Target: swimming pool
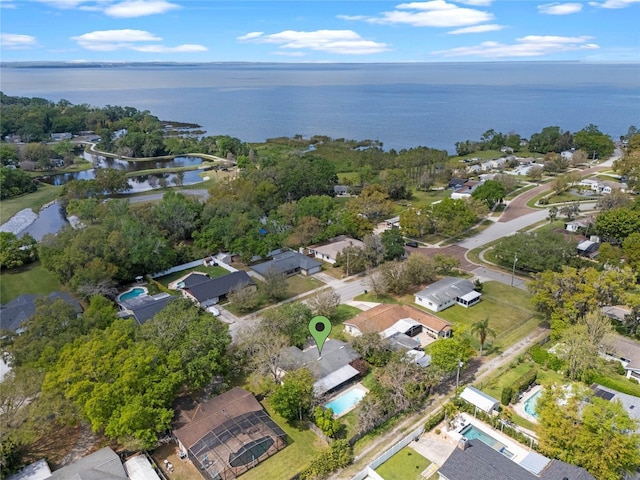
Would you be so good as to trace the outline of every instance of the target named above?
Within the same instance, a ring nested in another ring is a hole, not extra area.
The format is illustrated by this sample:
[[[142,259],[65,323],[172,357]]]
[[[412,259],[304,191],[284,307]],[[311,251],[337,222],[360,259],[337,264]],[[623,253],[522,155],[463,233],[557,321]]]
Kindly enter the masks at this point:
[[[118,301],[125,301],[147,293],[147,292],[146,288],[140,287],[135,287],[123,293],[118,297]]]
[[[335,416],[339,417],[357,405],[367,393],[366,391],[360,388],[353,388],[333,399],[330,403],[325,404],[325,408],[333,410]]]
[[[528,414],[535,418],[539,417],[538,416],[535,409],[536,409],[537,400],[542,393],[542,390],[540,390],[534,394],[530,397],[524,402],[524,411]]]
[[[475,439],[479,440],[489,446],[498,451],[509,458],[511,458],[515,455],[507,449],[505,445],[473,425],[468,425],[462,429],[459,433],[464,437],[470,440]]]

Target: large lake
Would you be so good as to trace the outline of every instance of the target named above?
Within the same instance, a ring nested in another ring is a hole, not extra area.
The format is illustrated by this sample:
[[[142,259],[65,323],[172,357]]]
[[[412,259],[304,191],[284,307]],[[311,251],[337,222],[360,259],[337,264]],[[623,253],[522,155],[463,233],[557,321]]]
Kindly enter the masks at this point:
[[[519,133],[525,138],[547,126],[556,125],[565,130],[576,131],[592,123],[615,138],[625,134],[630,125],[640,126],[640,64],[624,65],[528,62],[496,63],[392,64],[214,64],[171,66],[123,66],[71,68],[22,68],[4,67],[0,69],[0,88],[6,95],[43,97],[55,101],[62,99],[94,106],[117,105],[147,110],[163,120],[199,123],[211,135],[230,135],[248,142],[261,142],[269,138],[300,134],[306,137],[316,134],[358,140],[369,139],[382,141],[386,150],[424,146],[455,151],[455,142],[468,139],[478,140],[483,132],[491,128],[498,131]]]

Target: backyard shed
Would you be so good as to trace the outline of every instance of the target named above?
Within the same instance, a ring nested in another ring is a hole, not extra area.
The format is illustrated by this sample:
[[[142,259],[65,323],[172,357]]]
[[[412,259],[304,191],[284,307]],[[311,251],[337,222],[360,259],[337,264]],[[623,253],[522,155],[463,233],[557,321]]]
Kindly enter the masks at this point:
[[[462,399],[470,403],[480,409],[488,413],[498,408],[499,404],[498,400],[471,386],[467,386],[464,390],[460,395]]]

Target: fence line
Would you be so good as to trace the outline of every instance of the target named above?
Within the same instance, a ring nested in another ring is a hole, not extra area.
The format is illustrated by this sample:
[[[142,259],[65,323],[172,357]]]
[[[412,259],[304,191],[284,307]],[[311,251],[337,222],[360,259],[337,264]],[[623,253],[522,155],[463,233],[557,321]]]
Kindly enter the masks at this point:
[[[382,454],[376,458],[363,470],[357,473],[351,480],[364,480],[367,476],[371,476],[370,472],[373,471],[402,449],[421,435],[424,431],[425,427],[422,425],[417,428]],[[380,477],[377,473],[375,479]]]
[[[199,266],[204,265],[205,259],[202,259],[172,267],[169,269],[149,275],[149,277],[153,279],[192,268]],[[238,270],[229,265],[213,257],[217,264],[221,267],[225,269],[230,272],[235,272]]]

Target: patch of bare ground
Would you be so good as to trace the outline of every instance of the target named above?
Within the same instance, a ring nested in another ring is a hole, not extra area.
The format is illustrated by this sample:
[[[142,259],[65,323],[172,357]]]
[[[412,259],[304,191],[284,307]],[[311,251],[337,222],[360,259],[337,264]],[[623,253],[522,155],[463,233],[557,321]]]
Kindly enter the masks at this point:
[[[182,459],[178,458],[178,446],[173,442],[162,445],[150,453],[158,467],[169,480],[190,480],[202,478],[200,473],[188,458]],[[166,467],[165,460],[169,462],[172,467],[171,471]]]
[[[94,434],[91,430],[90,426],[83,424],[75,426],[58,426],[52,429],[40,438],[24,448],[24,454],[23,458],[27,464],[44,458],[48,463],[52,470],[56,470],[77,460],[97,450],[106,444],[105,439]]]

